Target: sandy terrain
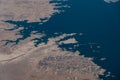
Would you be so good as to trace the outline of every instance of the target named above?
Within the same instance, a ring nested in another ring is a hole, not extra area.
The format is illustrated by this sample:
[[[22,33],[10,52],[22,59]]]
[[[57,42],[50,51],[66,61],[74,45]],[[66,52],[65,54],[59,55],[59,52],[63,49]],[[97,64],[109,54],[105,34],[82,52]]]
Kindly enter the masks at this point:
[[[14,40],[21,37],[20,35],[16,35],[20,29],[19,29],[12,31],[6,31],[5,29],[11,28],[17,25],[13,25],[3,22],[4,21],[11,20],[18,21],[29,20],[29,22],[35,22],[40,21],[39,18],[50,18],[53,14],[54,13],[59,11],[53,9],[56,7],[49,3],[49,0],[0,0],[0,80],[99,80],[98,75],[103,74],[105,70],[100,68],[100,67],[93,62],[91,58],[88,58],[78,54],[81,54],[78,52],[73,53],[73,52],[61,50],[58,46],[59,46],[56,42],[65,37],[75,35],[75,33],[71,34],[64,34],[54,38],[49,38],[49,40],[46,44],[42,43],[37,47],[34,46],[34,42],[30,40],[37,37],[45,36],[44,35],[44,34],[37,35],[33,35],[33,34],[28,38],[15,45],[11,43],[7,45],[3,45],[6,43],[2,40]],[[63,43],[67,44],[72,43],[76,43],[77,41],[73,38],[74,39],[69,39],[65,41],[59,42],[59,44]]]
[[[16,25],[6,23],[2,21],[13,20],[18,21],[29,20],[29,22],[35,22],[39,21],[40,23],[40,18],[50,18],[53,13],[57,12],[57,10],[52,9],[56,6],[54,6],[51,4],[49,4],[49,0],[0,0],[0,55],[1,53],[3,54],[7,54],[5,53],[9,54],[12,53],[12,52],[14,49],[15,48],[10,46],[14,44],[10,44],[6,46],[3,46],[5,43],[6,42],[1,40],[14,40],[21,37],[20,35],[15,35],[19,32],[17,32],[18,30],[11,31],[7,31],[4,29],[8,29],[13,27],[14,26]],[[25,43],[27,41],[29,40],[27,40],[25,41],[24,42],[19,44],[19,45]]]
[[[49,0],[0,0],[0,20],[13,20],[17,21],[24,20],[29,20],[30,22],[39,21],[39,18],[51,17],[49,16],[53,14],[52,13],[56,11],[53,10],[54,6],[53,7],[50,3],[49,5]]]
[[[62,51],[58,46],[53,39],[49,39],[49,40],[48,44],[40,44],[39,47],[35,47],[29,50],[27,50],[28,46],[32,45],[32,43],[25,46],[27,47],[22,53],[26,55],[17,56],[19,57],[6,61],[1,61],[0,64],[0,80],[36,80],[72,80],[98,80],[98,75],[102,74],[104,73],[104,69],[101,69],[100,67],[93,63],[91,58],[86,58],[83,56],[79,56],[79,53],[77,52],[73,53],[68,51]]]

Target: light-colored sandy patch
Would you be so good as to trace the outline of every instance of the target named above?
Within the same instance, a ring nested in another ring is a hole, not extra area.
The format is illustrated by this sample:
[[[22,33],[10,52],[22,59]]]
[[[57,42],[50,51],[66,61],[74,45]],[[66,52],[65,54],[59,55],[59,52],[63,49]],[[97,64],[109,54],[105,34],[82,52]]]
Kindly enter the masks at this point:
[[[73,38],[66,40],[60,42],[59,44],[68,44],[77,43],[77,41]]]
[[[49,0],[0,0],[0,20],[13,20],[17,21],[28,20],[31,22],[35,22],[40,21],[39,18],[43,18],[50,17],[51,14],[52,16],[52,13],[56,11],[53,10],[54,6],[53,7],[50,3],[49,5]]]
[[[17,29],[12,31],[8,31],[4,30],[7,29],[14,28],[12,27],[17,25],[9,24],[2,21],[12,20],[15,21],[19,21],[28,20],[28,22],[39,22],[41,21],[40,18],[47,18],[49,19],[53,14],[54,13],[59,11],[53,9],[56,7],[49,3],[50,0],[0,0],[0,54],[9,54],[14,53],[13,51],[17,48],[15,47],[20,48],[18,47],[25,43],[27,44],[31,39],[32,38],[38,37],[42,35],[38,34],[40,35],[36,34],[35,36],[35,34],[31,34],[29,38],[25,40],[20,42],[19,45],[11,46],[16,43],[11,43],[7,45],[4,45],[6,41],[3,40],[10,40],[14,41],[19,38],[21,38],[21,35],[16,35],[20,29],[20,28]],[[47,21],[46,19],[45,21]]]
[[[98,75],[102,74],[104,73],[104,69],[102,69],[97,65],[94,63],[93,63],[91,58],[86,58],[83,56],[79,56],[79,53],[77,52],[73,53],[73,52],[66,51],[62,51],[55,42],[51,39],[50,38],[47,44],[40,44],[39,46],[29,50],[26,49],[26,52],[21,52],[26,55],[24,55],[15,59],[14,59],[10,61],[1,62],[0,65],[0,79],[3,80],[9,79],[10,80],[45,80],[72,80],[70,79],[75,80],[98,80]],[[26,53],[27,51],[27,55]],[[11,73],[13,74],[10,74]]]

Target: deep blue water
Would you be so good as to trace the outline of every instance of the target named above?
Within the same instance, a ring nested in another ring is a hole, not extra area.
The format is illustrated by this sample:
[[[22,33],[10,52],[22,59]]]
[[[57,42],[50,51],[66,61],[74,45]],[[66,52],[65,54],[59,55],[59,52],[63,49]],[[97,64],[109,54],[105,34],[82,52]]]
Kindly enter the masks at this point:
[[[86,56],[91,57],[95,57],[95,63],[96,63],[109,71],[113,73],[112,74],[116,76],[115,78],[105,78],[105,80],[119,80],[120,78],[119,76],[120,72],[119,73],[120,64],[119,60],[120,60],[120,19],[120,2],[112,4],[108,4],[106,3],[102,0],[70,0],[67,2],[63,2],[63,4],[61,5],[67,4],[71,6],[71,8],[58,8],[60,9],[64,9],[66,12],[59,14],[53,15],[48,22],[46,22],[41,25],[40,24],[41,22],[28,23],[27,20],[23,21],[15,21],[9,20],[11,21],[5,21],[12,24],[16,24],[16,25],[12,30],[16,29],[20,27],[24,27],[24,29],[19,31],[19,34],[23,36],[22,38],[19,38],[15,41],[7,40],[7,42],[6,44],[10,42],[16,42],[16,44],[21,40],[23,40],[30,36],[31,32],[33,31],[37,31],[37,33],[45,33],[46,35],[42,40],[38,38],[33,39],[36,40],[35,46],[40,43],[43,42],[47,42],[47,39],[50,37],[57,36],[63,33],[84,33],[84,35],[82,36],[74,36],[79,42],[80,43],[84,43],[86,44],[94,42],[98,44],[91,45],[94,47],[91,50],[89,46],[90,45],[77,47],[72,51],[76,50],[80,50],[79,51]],[[64,47],[69,48],[67,47],[72,47],[72,43],[71,45],[60,45],[60,47]],[[107,59],[106,61],[102,61],[98,60],[102,57],[106,57]],[[101,52],[92,52],[92,50],[95,49],[94,50],[99,51]],[[96,48],[97,45],[101,46],[101,48]],[[61,33],[59,34],[53,34],[56,32]],[[50,2],[52,3],[56,2],[55,0],[53,1]]]
[[[120,78],[120,71],[119,73],[120,64],[119,59],[120,61],[120,8],[120,2],[118,3],[112,4],[108,4],[104,2],[102,1],[104,0],[75,0],[77,1],[70,0],[70,4],[73,6],[68,12],[69,15],[72,20],[73,21],[69,22],[70,24],[75,27],[71,27],[71,30],[79,31],[84,33],[85,35],[86,36],[82,38],[84,42],[85,41],[91,42],[90,41],[101,43],[102,47],[101,50],[101,54],[94,55],[97,57],[102,56],[103,56],[107,58],[108,59],[104,62],[101,62],[97,60],[95,62],[103,67],[109,71],[110,71],[115,75],[118,77],[109,79],[107,80],[119,80]],[[88,53],[90,52],[87,52],[86,56],[92,56]],[[69,29],[69,26],[68,27]]]

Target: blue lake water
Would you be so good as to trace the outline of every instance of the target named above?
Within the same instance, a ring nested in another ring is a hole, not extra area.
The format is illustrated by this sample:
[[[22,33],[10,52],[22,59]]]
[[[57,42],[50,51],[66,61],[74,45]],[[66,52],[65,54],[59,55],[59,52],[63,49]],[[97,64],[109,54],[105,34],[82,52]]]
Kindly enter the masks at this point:
[[[47,42],[47,39],[50,37],[57,36],[61,34],[54,34],[55,32],[60,33],[82,33],[85,35],[81,36],[74,36],[79,42],[80,43],[84,43],[86,44],[95,42],[96,44],[93,45],[94,48],[92,49],[90,49],[89,45],[87,46],[80,46],[75,48],[74,50],[79,50],[80,52],[86,56],[91,57],[95,57],[95,63],[101,66],[111,72],[113,72],[111,73],[117,77],[111,78],[105,78],[105,80],[119,80],[120,78],[119,76],[120,72],[119,73],[120,64],[119,60],[120,60],[120,19],[120,2],[112,4],[105,3],[103,0],[68,0],[67,2],[63,2],[62,6],[63,5],[66,4],[71,6],[71,8],[58,8],[60,9],[64,9],[65,11],[64,13],[53,15],[50,19],[50,20],[40,25],[41,22],[28,23],[27,20],[23,21],[5,21],[12,24],[16,24],[16,27],[13,28],[13,30],[18,28],[20,27],[24,27],[24,29],[19,32],[23,37],[16,40],[17,41],[12,41],[8,40],[8,44],[10,42],[14,42],[18,43],[21,40],[23,40],[30,36],[31,32],[33,31],[37,31],[37,33],[43,33],[47,34],[47,36],[42,38],[44,39],[42,40],[38,38],[33,39],[38,41],[34,44],[36,45],[42,42]],[[102,57],[106,57],[107,59],[106,61],[102,61],[98,60]],[[72,44],[70,45],[61,45],[61,47],[67,47],[65,48],[72,46]],[[94,52],[93,53],[93,49],[99,51],[100,52]],[[102,47],[98,49],[95,47],[98,46],[98,45]],[[56,1],[56,0],[51,1],[51,3],[57,2]]]

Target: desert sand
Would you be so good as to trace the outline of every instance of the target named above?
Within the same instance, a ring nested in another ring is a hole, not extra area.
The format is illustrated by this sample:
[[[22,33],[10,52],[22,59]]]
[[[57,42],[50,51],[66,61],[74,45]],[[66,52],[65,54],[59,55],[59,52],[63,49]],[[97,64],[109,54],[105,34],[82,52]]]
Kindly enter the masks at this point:
[[[57,46],[62,43],[68,44],[70,43],[74,43],[78,42],[74,39],[68,39],[68,40],[57,43],[56,42],[65,37],[75,35],[73,34],[63,34],[59,36],[53,38],[49,38],[47,44],[43,43],[39,44],[37,48],[34,45],[34,41],[31,41],[31,39],[44,36],[46,34],[35,34],[37,35],[31,34],[31,36],[30,37],[22,41],[21,41],[17,44],[10,43],[6,45],[5,44],[4,40],[16,40],[16,39],[21,37],[21,35],[16,35],[21,28],[17,29],[13,31],[8,31],[4,30],[7,29],[11,28],[17,25],[10,24],[5,22],[3,22],[8,20],[19,21],[28,20],[28,22],[40,22],[40,18],[48,18],[49,21],[49,18],[55,13],[60,11],[53,9],[57,6],[53,6],[55,5],[49,3],[49,0],[0,0],[0,80],[99,80],[99,75],[105,74],[103,73],[106,71],[92,61],[92,58],[85,57],[82,55],[80,55],[80,52],[72,52],[64,50],[63,50]]]

